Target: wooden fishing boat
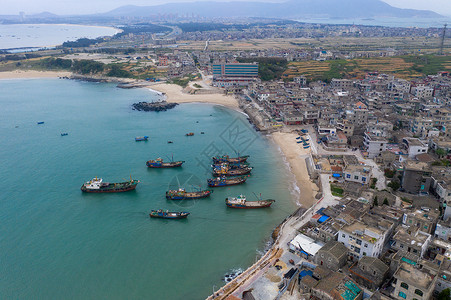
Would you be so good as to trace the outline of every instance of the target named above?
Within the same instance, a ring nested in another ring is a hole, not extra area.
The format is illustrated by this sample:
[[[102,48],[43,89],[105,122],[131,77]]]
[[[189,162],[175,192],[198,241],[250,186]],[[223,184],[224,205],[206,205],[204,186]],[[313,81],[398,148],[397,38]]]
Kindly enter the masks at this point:
[[[208,179],[207,182],[209,187],[220,187],[234,185],[245,183],[248,177],[249,176],[244,176],[229,178],[227,178],[224,176],[220,177],[219,177],[212,179]]]
[[[150,168],[164,168],[181,167],[182,165],[185,161],[177,161],[167,162],[163,162],[163,159],[159,158],[155,159],[157,160],[150,160],[146,162],[146,165]]]
[[[247,201],[245,196],[244,195],[240,195],[237,197],[227,197],[225,201],[227,206],[233,208],[251,209],[258,208],[262,208],[269,207],[276,201],[271,199],[266,200],[248,201]]]
[[[135,137],[135,141],[147,141],[149,137],[147,136],[138,136],[140,137]]]
[[[44,121],[39,121],[41,122],[37,122],[38,125],[44,124]]]
[[[227,155],[222,155],[224,156],[216,156],[212,158],[214,163],[216,164],[219,163],[226,163],[224,162],[233,163],[238,163],[245,162],[249,157],[249,155],[241,156],[235,158],[231,158]]]
[[[164,211],[160,209],[158,210],[152,210],[150,214],[148,215],[152,218],[156,218],[173,219],[180,219],[185,218],[191,213],[187,212],[174,212]]]
[[[212,165],[212,169],[219,168],[223,165],[225,165],[230,169],[242,169],[248,167],[249,167],[250,164],[248,162],[245,162],[241,163],[217,163]]]
[[[203,190],[192,192],[187,192],[185,189],[181,188],[177,190],[170,190],[166,192],[166,198],[170,200],[183,200],[194,199],[205,198],[209,196],[213,191],[211,190]]]
[[[186,136],[193,136],[195,134],[192,132],[188,133],[187,132]]]
[[[215,177],[222,176],[237,176],[249,174],[251,172],[252,168],[247,166],[243,168],[231,169],[226,165],[224,163],[223,165],[219,165],[221,166],[217,168],[213,168],[213,176],[217,176]]]
[[[124,192],[134,190],[139,182],[139,180],[134,180],[130,179],[130,181],[123,182],[117,183],[113,183],[103,182],[102,178],[95,178],[89,181],[82,185],[81,189],[83,192],[96,193],[105,193],[120,192]]]
[[[61,136],[67,136],[69,134],[67,133],[61,133]]]

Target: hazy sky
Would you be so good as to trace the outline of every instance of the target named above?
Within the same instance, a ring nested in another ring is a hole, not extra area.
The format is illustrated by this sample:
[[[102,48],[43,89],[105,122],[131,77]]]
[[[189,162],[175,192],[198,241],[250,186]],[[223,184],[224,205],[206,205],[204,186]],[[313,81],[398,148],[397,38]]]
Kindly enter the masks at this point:
[[[123,5],[151,5],[169,2],[194,1],[195,0],[1,0],[0,14],[18,14],[21,10],[28,14],[39,13],[45,11],[51,12],[57,14],[82,14],[106,12]],[[451,0],[382,0],[393,6],[402,8],[423,9],[427,9],[432,10],[444,15],[451,16]],[[283,2],[283,0],[261,0],[259,1],[278,2]],[[231,1],[229,0],[220,0],[223,1]]]

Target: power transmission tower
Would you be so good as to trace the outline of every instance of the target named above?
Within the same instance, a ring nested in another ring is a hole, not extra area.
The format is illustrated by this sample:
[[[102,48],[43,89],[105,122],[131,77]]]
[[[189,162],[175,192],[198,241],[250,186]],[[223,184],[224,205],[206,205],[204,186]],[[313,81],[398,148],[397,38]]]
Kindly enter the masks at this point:
[[[443,30],[440,42],[439,55],[443,55],[444,42],[446,33],[446,30],[447,24],[445,24]]]

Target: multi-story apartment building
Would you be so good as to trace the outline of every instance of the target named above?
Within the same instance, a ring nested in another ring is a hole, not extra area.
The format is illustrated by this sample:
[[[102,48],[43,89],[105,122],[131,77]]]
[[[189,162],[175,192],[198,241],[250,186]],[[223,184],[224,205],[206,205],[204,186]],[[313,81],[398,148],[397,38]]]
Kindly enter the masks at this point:
[[[388,142],[386,138],[369,133],[365,132],[364,135],[364,147],[367,152],[368,152],[368,156],[369,158],[373,158],[378,156],[384,151],[386,151]]]
[[[225,63],[223,64],[213,64],[212,70],[213,72],[213,84],[217,86],[224,87],[239,85],[248,85],[255,80],[258,76],[258,64],[238,63]]]
[[[431,182],[431,177],[432,171],[427,163],[408,160],[403,162],[403,175],[401,185],[405,192],[412,193],[412,194],[427,193],[429,190]]]
[[[387,235],[388,235],[387,231],[371,226],[367,225],[360,221],[354,221],[352,224],[345,226],[339,231],[338,236],[338,241],[343,243],[349,250],[349,254],[353,257],[359,259],[365,256],[378,257],[381,253],[386,240]]]
[[[414,158],[418,155],[423,153],[427,153],[429,148],[428,144],[424,142],[417,138],[404,137],[402,141],[402,146],[406,149],[409,158]]]
[[[412,264],[407,262],[402,262],[394,275],[395,280],[394,289],[391,295],[394,299],[405,300],[403,299],[411,300],[415,299],[422,300],[426,300],[431,299],[436,283],[437,275],[425,268],[419,269]]]

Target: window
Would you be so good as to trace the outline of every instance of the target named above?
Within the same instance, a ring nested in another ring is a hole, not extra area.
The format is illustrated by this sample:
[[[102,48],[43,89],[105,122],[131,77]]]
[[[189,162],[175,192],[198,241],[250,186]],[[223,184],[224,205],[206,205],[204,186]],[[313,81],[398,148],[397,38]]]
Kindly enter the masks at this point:
[[[366,180],[366,178],[364,177],[362,177],[362,181],[365,182]]]
[[[357,238],[356,243],[359,245],[363,244],[362,243],[362,241],[358,239]]]
[[[402,292],[399,292],[398,296],[399,294],[399,297],[406,299],[406,294]]]
[[[418,296],[423,296],[423,292],[421,290],[417,289],[415,290],[415,294],[420,295]]]
[[[368,247],[368,244],[366,243],[365,242],[364,247]]]
[[[402,282],[400,285],[401,287],[407,290],[408,290],[409,287],[407,283]]]
[[[351,178],[351,175],[350,174],[346,174],[346,178],[349,178],[347,179]]]
[[[342,237],[345,238],[347,236],[344,234],[342,234]]]
[[[358,180],[360,178],[358,177],[360,176],[356,175],[355,174],[354,179]]]

